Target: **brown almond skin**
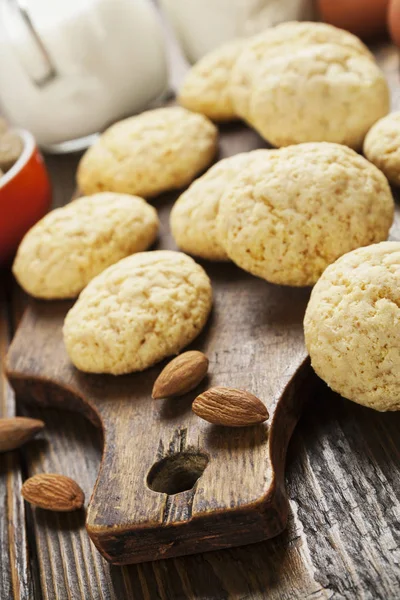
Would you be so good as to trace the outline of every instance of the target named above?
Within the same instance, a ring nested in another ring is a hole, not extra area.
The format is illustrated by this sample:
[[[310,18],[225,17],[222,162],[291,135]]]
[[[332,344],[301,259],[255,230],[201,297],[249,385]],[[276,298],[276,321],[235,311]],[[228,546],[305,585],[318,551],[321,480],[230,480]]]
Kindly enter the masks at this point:
[[[154,384],[152,392],[153,399],[156,399],[181,396],[194,389],[203,379],[207,374],[209,362],[207,357],[201,351],[188,351],[178,356],[168,363],[159,375]]]
[[[213,424],[231,427],[240,427],[249,426],[261,423],[265,421],[270,417],[267,409],[260,399],[247,391],[226,387],[214,387],[199,395],[194,401],[192,407],[193,412],[203,419]]]
[[[32,439],[44,426],[44,422],[40,420],[23,417],[15,417],[11,418],[4,418],[0,419],[0,453],[16,449]]]
[[[63,475],[57,474],[38,474],[26,480],[22,487],[22,495],[26,501],[33,505],[46,510],[61,512],[69,512],[82,508],[84,501],[84,493],[78,484],[72,479]]]

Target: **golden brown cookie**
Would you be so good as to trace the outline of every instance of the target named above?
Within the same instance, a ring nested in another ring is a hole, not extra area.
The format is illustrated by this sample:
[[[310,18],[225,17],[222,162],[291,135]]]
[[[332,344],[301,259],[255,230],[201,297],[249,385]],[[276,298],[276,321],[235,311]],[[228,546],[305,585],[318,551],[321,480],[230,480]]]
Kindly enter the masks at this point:
[[[244,40],[236,40],[218,47],[206,55],[190,69],[179,92],[178,100],[181,105],[192,111],[201,113],[215,121],[228,121],[236,118],[236,114],[233,108],[229,86],[232,68],[246,43]]]
[[[278,147],[310,141],[323,141],[341,143],[355,149],[360,149],[367,132],[376,121],[388,113],[390,106],[390,97],[387,82],[377,65],[368,58],[338,45],[328,44],[304,47],[293,54],[287,54],[269,61],[264,71],[260,71],[260,79],[252,87],[249,112],[249,121],[258,132],[273,145]]]
[[[238,154],[220,161],[213,166],[202,176],[193,182],[189,188],[180,196],[174,205],[170,217],[170,227],[175,241],[181,250],[208,260],[218,261],[229,260],[227,255],[219,240],[219,236],[216,225],[220,199],[228,186],[232,183],[242,170],[256,160],[261,160],[267,156],[270,150],[256,150],[251,152]]]
[[[363,151],[366,157],[379,168],[394,185],[400,185],[400,111],[392,113],[375,123],[365,138]]]
[[[373,56],[365,45],[354,35],[346,31],[325,23],[307,22],[300,22],[295,21],[284,23],[269,29],[249,39],[243,50],[233,65],[230,82],[230,86],[232,102],[236,114],[248,120],[249,116],[250,101],[253,84],[257,86],[260,79],[260,72],[268,71],[268,61],[286,54],[295,55],[299,49],[312,45],[329,44],[338,45],[355,55],[360,55],[374,60]]]
[[[314,288],[307,308],[304,323],[305,339],[313,367],[317,373],[332,389],[346,398],[379,411],[400,410],[400,250],[400,242],[384,242],[355,250],[343,256],[326,269]]]
[[[393,220],[394,204],[389,185],[385,177],[376,167],[347,147],[328,143],[312,143],[293,146],[270,152],[266,161],[258,161],[244,169],[221,197],[217,222],[220,242],[227,254],[237,265],[250,272],[273,283],[296,286],[306,286],[314,284],[327,266],[343,254],[355,248],[386,239]]]
[[[101,191],[111,191],[149,197],[155,196],[163,192],[185,186],[191,182],[197,174],[208,166],[216,154],[218,133],[217,129],[205,116],[191,112],[181,107],[170,107],[148,111],[117,123],[108,129],[83,156],[78,167],[77,180],[79,189],[86,194],[91,194]]]
[[[53,299],[74,297],[99,273],[125,256],[147,249],[154,241],[157,236],[159,223],[156,210],[140,197],[113,193],[101,193],[87,197],[83,197],[63,207],[50,212],[30,229],[20,244],[13,266],[13,273],[22,287],[30,294],[39,298]]]
[[[16,133],[12,131],[6,131],[0,134],[0,168],[4,173],[13,166],[18,159],[22,153],[23,149],[23,142],[20,136]]]
[[[178,352],[187,345],[199,334],[206,322],[212,305],[212,292],[210,280],[204,270],[193,259],[182,253],[169,251],[154,251],[135,254],[110,267],[90,282],[66,317],[63,332],[67,351],[74,365],[79,369],[86,372],[119,374],[143,370],[163,359]]]

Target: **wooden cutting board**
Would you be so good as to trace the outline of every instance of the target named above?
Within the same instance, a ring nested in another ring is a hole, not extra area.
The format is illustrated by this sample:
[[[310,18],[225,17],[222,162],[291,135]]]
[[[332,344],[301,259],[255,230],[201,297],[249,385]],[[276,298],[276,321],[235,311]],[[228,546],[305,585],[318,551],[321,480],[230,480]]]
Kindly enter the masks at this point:
[[[215,299],[212,314],[204,331],[191,347],[205,352],[210,360],[210,375],[198,391],[214,385],[227,385],[251,391],[265,402],[270,413],[270,422],[257,427],[232,429],[213,426],[196,417],[190,409],[195,392],[179,399],[156,401],[151,400],[151,389],[158,374],[167,361],[143,373],[117,377],[79,373],[70,363],[63,346],[61,324],[71,302],[31,301],[10,348],[7,368],[8,376],[20,399],[82,412],[104,430],[104,454],[97,481],[87,509],[87,531],[104,558],[115,564],[135,563],[256,542],[277,535],[285,528],[288,507],[284,484],[284,467],[287,445],[308,394],[310,370],[303,340],[302,321],[310,290],[276,286],[251,276],[231,264],[202,262],[212,281]],[[255,133],[242,125],[221,128],[220,158],[267,145]],[[162,220],[159,248],[175,248],[168,226],[169,212],[177,193],[154,200]]]

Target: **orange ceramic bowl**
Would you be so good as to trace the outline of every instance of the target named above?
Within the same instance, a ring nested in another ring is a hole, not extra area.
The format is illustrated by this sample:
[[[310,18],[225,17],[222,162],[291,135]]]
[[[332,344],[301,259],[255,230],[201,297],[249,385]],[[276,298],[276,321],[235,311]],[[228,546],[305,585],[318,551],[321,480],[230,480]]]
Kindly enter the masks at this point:
[[[49,209],[51,202],[51,188],[49,178],[43,160],[32,135],[26,130],[16,130],[24,142],[23,152],[15,164],[0,179],[0,263],[2,264],[11,259],[24,235]]]

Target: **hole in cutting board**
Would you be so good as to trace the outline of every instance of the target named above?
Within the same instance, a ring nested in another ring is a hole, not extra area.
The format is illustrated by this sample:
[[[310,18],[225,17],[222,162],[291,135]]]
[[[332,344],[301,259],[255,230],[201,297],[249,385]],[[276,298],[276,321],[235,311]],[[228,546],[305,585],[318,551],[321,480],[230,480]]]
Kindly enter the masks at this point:
[[[181,452],[169,456],[154,464],[149,471],[147,478],[147,484],[150,489],[157,492],[171,495],[192,489],[196,482],[200,478],[208,464],[209,460],[205,454],[190,452]]]

